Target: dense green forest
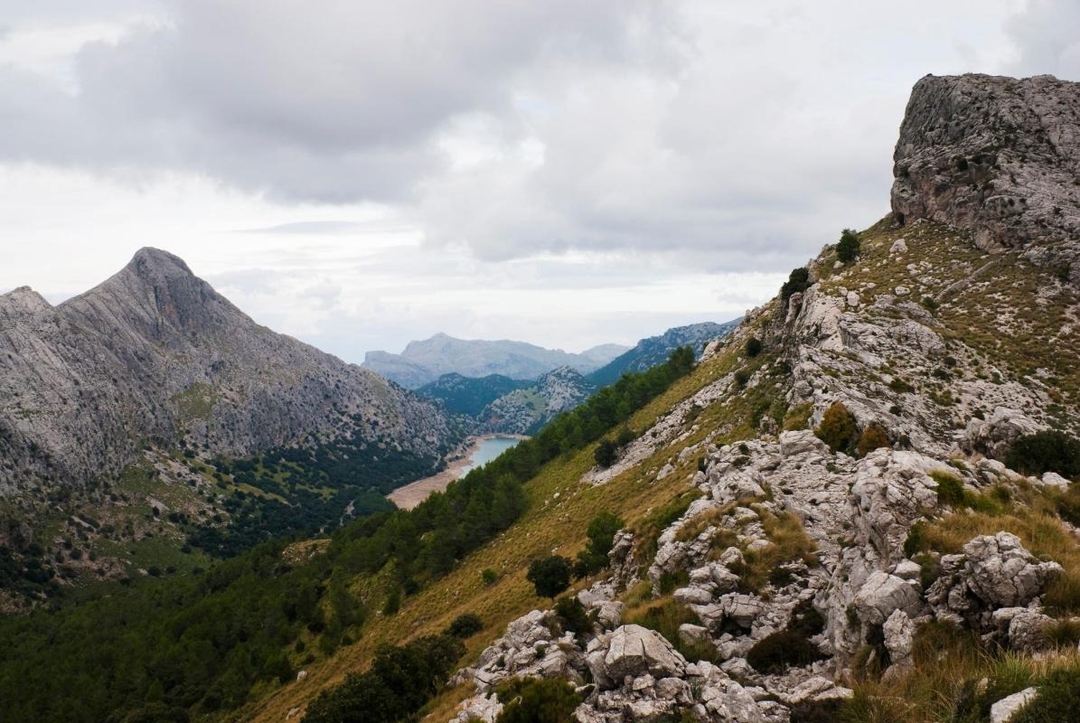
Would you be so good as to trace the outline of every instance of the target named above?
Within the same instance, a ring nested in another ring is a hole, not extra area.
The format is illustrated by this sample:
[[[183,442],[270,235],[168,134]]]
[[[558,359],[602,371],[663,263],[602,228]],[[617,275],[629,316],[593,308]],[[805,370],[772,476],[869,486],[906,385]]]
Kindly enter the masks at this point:
[[[514,523],[526,507],[524,484],[549,460],[584,447],[609,432],[693,367],[693,352],[681,348],[664,364],[643,373],[627,375],[573,411],[556,418],[546,429],[408,511],[381,512],[345,525],[334,533],[326,552],[303,564],[286,563],[283,541],[268,542],[197,575],[145,581],[89,602],[72,602],[55,610],[0,621],[0,721],[182,721],[243,705],[255,684],[283,682],[295,675],[294,667],[328,654],[360,633],[372,601],[358,599],[349,589],[356,574],[376,573],[389,564],[394,572],[391,595],[407,595],[451,570],[456,561]]]
[[[498,374],[493,374],[480,378],[469,378],[456,373],[441,375],[438,380],[423,386],[416,390],[417,394],[442,402],[447,411],[476,418],[491,402],[506,394],[519,389],[524,389],[532,385],[531,381],[517,380]]]
[[[229,557],[275,537],[311,537],[334,529],[344,520],[394,508],[384,495],[407,483],[441,471],[446,466],[441,457],[425,456],[387,446],[367,442],[354,435],[350,438],[295,447],[281,447],[247,459],[212,459],[219,487],[227,488],[226,480],[258,489],[267,496],[237,492],[225,500],[225,507],[230,516],[229,524],[223,527],[191,526],[187,527],[188,543],[216,557]]]

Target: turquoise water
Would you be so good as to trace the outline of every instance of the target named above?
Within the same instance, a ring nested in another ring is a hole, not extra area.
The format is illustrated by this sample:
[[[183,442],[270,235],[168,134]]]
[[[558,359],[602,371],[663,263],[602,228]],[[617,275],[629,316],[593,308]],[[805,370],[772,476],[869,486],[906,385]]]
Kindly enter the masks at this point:
[[[464,467],[461,473],[463,475],[473,469],[484,465],[497,457],[503,452],[515,446],[520,440],[506,437],[494,437],[496,438],[481,440],[477,449],[470,458],[468,466]]]

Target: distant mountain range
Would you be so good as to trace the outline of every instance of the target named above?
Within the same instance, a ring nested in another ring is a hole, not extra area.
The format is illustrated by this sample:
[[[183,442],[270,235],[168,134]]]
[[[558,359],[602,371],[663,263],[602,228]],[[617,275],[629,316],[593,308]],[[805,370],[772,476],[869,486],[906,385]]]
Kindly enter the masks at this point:
[[[478,432],[532,434],[558,413],[571,409],[582,402],[598,389],[613,383],[624,373],[642,371],[665,361],[676,348],[690,345],[699,359],[706,343],[730,333],[740,322],[736,320],[720,324],[708,322],[673,328],[660,335],[643,339],[602,367],[584,375],[569,366],[562,366],[541,375],[533,381],[515,379],[499,374],[471,377],[456,372],[445,374],[415,390],[418,395],[439,401],[449,413],[464,415],[472,419]],[[615,344],[595,348],[607,353],[619,348]]]
[[[727,335],[735,329],[741,321],[741,318],[722,323],[706,322],[672,328],[660,335],[640,340],[634,347],[626,351],[601,368],[587,375],[587,380],[597,387],[603,387],[616,382],[623,373],[642,371],[665,361],[674,349],[689,345],[693,350],[696,358],[701,358],[706,343]]]
[[[562,366],[567,366],[583,374],[600,368],[627,350],[626,346],[605,343],[578,354],[548,349],[524,342],[514,341],[462,340],[440,333],[428,339],[410,342],[401,354],[378,351],[367,352],[362,366],[375,372],[409,389],[416,389],[437,380],[441,375],[454,373],[471,378],[480,378],[495,374],[518,380],[535,380],[541,375]]]

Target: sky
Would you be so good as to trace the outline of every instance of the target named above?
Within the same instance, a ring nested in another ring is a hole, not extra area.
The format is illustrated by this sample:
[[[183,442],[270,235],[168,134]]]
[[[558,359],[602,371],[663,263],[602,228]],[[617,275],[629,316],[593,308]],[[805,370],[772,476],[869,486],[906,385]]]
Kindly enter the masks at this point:
[[[55,304],[88,289],[122,268],[141,246],[170,250],[258,322],[358,363],[369,349],[399,352],[408,341],[443,332],[462,338],[517,339],[574,352],[608,341],[627,344],[680,324],[733,319],[773,296],[789,271],[837,240],[843,227],[865,228],[887,214],[892,152],[911,86],[926,73],[1052,74],[1080,82],[1080,0],[908,0],[901,4],[848,1],[743,0],[407,0],[372,2],[249,0],[0,0],[0,293],[28,284]]]

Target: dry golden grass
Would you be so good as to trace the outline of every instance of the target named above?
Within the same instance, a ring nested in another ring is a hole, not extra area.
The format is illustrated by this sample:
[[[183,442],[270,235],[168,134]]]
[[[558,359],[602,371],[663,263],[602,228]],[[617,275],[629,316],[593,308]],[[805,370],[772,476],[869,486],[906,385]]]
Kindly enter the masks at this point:
[[[976,635],[940,624],[930,623],[918,628],[914,652],[915,668],[898,680],[883,681],[864,679],[854,681],[855,697],[845,712],[843,721],[873,721],[883,723],[952,723],[978,720],[978,708],[1046,679],[1052,672],[1061,670],[1080,671],[1080,652],[1075,647],[1053,651],[1038,657],[1014,654],[993,655],[982,649]]]

